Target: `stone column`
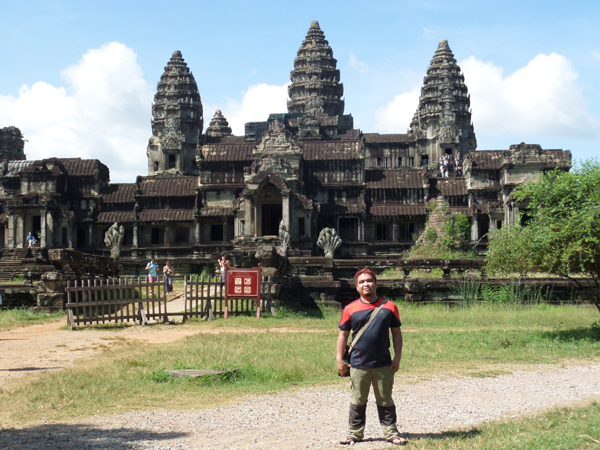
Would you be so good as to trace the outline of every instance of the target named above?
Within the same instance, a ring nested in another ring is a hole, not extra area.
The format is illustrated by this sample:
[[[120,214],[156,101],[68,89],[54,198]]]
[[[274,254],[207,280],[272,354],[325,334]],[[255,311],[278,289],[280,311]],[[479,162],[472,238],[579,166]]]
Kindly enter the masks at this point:
[[[223,225],[222,224],[223,230],[223,244],[228,243],[229,240],[228,235],[228,216],[223,216],[221,217],[222,221]]]
[[[55,237],[56,229],[54,216],[51,211],[47,211],[46,215],[46,227],[42,227],[46,229],[46,244],[48,248],[53,248],[55,244],[56,240],[56,235]]]
[[[396,244],[398,243],[398,228],[399,230],[398,223],[398,218],[399,217],[395,216],[393,218],[393,227],[392,231],[393,235],[393,243]]]
[[[73,230],[74,224],[70,222],[68,222],[67,225],[67,235],[68,247],[69,249],[73,249],[74,247]]]
[[[139,246],[139,224],[138,222],[134,222],[133,225],[133,233],[132,248],[138,248]]]
[[[198,219],[195,223],[194,235],[195,239],[195,245],[200,245],[201,243],[201,226],[200,219]]]
[[[89,243],[89,247],[92,248],[94,244],[94,240],[93,235],[94,237],[94,226],[92,222],[88,227]]]
[[[15,235],[16,247],[24,248],[28,245],[26,241],[24,213],[18,213],[16,217],[16,233]]]
[[[358,238],[359,242],[364,242],[365,230],[365,221],[364,217],[359,217],[358,232]]]
[[[284,189],[281,191],[282,197],[282,219],[288,228],[288,232],[292,235],[292,225],[290,219],[290,189]]]
[[[477,215],[474,214],[472,218],[471,231],[471,241],[475,243],[478,239],[478,224]]]
[[[164,246],[166,247],[170,247],[170,226],[166,225],[164,231]]]
[[[41,224],[41,231],[40,229],[41,236],[40,243],[40,247],[45,248],[47,247],[47,229],[46,231],[47,223],[46,216],[47,210],[41,210],[40,214]]]
[[[252,197],[252,192],[244,193],[244,204],[245,216],[244,237],[253,237],[255,234],[253,216],[254,203]]]
[[[12,213],[8,217],[7,243],[8,248],[16,248],[16,229],[15,231],[16,223],[15,217]]]

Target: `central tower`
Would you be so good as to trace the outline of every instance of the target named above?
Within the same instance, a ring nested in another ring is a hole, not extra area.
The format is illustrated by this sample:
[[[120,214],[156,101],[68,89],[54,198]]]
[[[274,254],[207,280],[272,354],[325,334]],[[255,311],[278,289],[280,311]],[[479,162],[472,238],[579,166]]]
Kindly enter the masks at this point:
[[[293,113],[306,113],[319,116],[342,116],[344,111],[344,102],[341,98],[343,94],[343,86],[340,82],[340,71],[336,68],[337,62],[333,57],[333,52],[317,21],[313,21],[294,61],[294,69],[290,75],[292,83],[287,90],[290,98],[288,102],[288,112]]]

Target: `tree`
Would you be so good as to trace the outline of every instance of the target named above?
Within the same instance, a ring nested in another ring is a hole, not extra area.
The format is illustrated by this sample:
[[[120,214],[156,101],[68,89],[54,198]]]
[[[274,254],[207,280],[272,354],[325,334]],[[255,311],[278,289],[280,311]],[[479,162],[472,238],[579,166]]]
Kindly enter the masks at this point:
[[[600,312],[600,164],[595,159],[583,163],[569,172],[564,172],[557,169],[541,176],[537,182],[531,182],[518,187],[512,192],[517,201],[528,201],[527,222],[523,225],[517,223],[492,233],[486,258],[488,272],[510,273],[541,272],[560,275],[569,278],[581,287],[581,279],[573,276],[582,275],[592,279],[595,287],[594,303]]]

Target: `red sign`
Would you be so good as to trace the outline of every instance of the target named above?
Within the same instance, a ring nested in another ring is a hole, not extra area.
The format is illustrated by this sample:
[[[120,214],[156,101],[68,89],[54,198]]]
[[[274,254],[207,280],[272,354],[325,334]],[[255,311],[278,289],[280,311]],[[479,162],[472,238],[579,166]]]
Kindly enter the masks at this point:
[[[255,298],[260,296],[259,289],[260,268],[253,268],[251,269],[229,269],[227,272],[227,297]]]

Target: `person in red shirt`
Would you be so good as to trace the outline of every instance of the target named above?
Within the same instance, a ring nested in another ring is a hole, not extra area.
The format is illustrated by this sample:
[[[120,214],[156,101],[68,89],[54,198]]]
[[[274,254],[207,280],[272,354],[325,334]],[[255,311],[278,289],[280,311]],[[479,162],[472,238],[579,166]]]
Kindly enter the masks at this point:
[[[351,445],[363,439],[366,420],[366,409],[369,392],[372,385],[375,395],[380,423],[386,440],[393,445],[404,445],[409,441],[400,436],[396,424],[396,410],[392,395],[394,376],[399,368],[403,345],[398,309],[394,303],[378,297],[376,275],[371,269],[362,269],[355,274],[355,282],[360,298],[351,303],[344,309],[339,326],[340,331],[336,348],[336,356],[339,373],[343,376],[349,369],[352,388],[350,407],[348,435],[340,444]],[[351,330],[354,339],[358,332],[366,325],[374,311],[381,307],[363,332],[350,354],[349,362],[344,361],[343,356]],[[390,353],[390,330],[394,352],[394,359]]]

